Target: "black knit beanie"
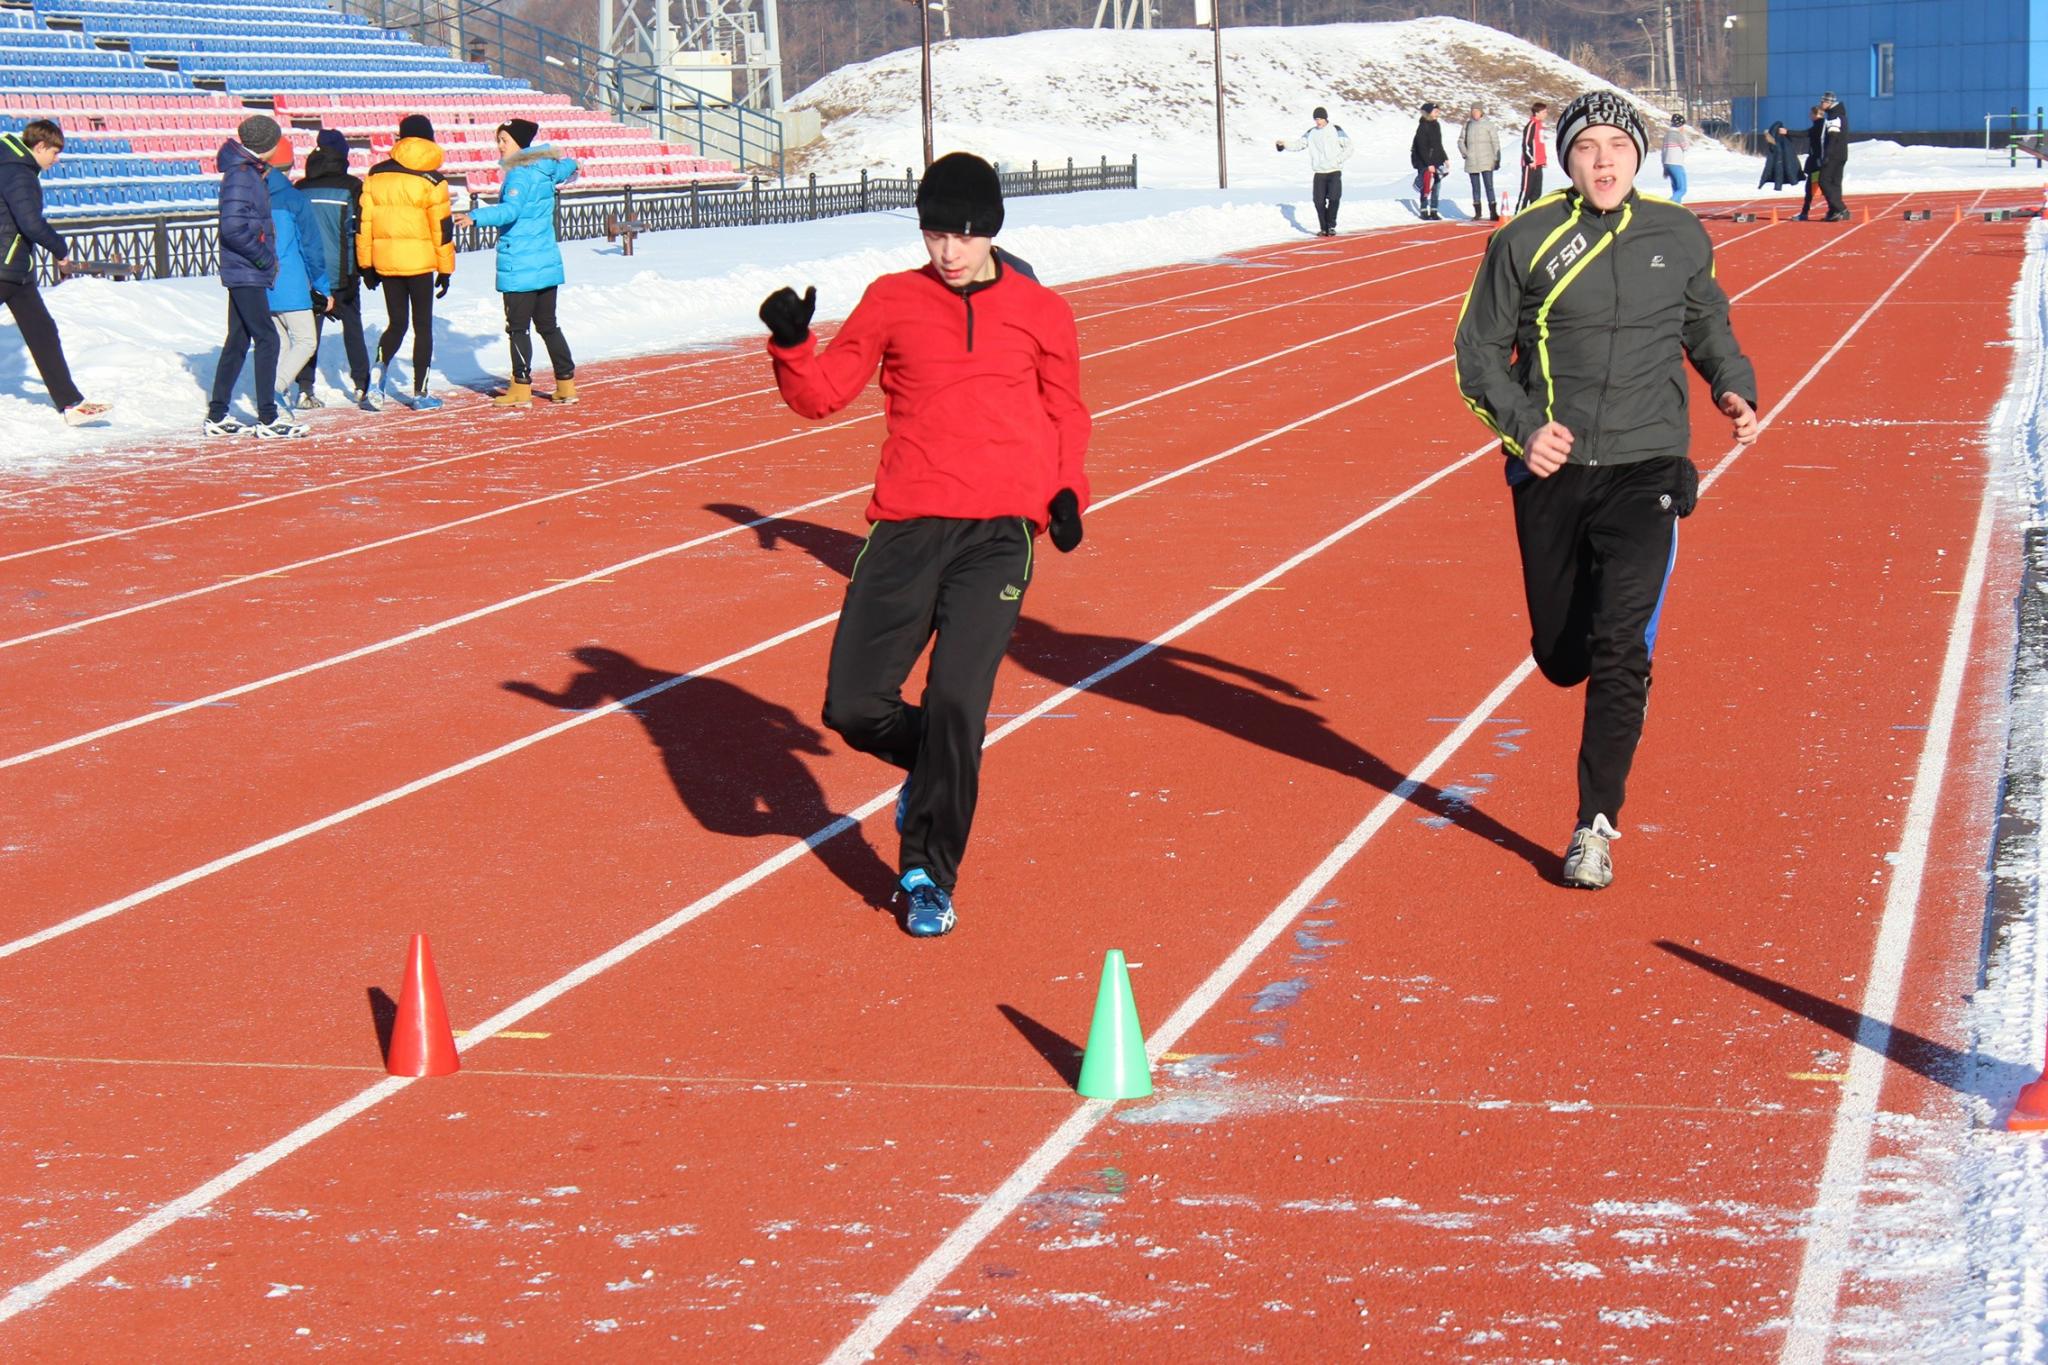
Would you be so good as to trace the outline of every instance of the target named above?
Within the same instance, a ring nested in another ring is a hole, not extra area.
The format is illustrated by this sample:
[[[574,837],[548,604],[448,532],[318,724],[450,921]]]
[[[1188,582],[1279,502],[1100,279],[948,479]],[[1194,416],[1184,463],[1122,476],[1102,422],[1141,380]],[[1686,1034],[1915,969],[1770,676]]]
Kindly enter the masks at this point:
[[[916,194],[920,229],[971,236],[993,237],[1000,230],[1005,216],[999,175],[987,161],[970,153],[954,152],[935,160],[924,174]]]
[[[1598,90],[1583,94],[1570,102],[1559,114],[1556,131],[1556,146],[1560,159],[1568,159],[1572,142],[1590,126],[1613,126],[1629,136],[1637,152],[1639,170],[1647,156],[1648,142],[1647,132],[1638,112],[1625,97],[1612,91]]]
[[[539,125],[535,122],[525,119],[513,118],[499,125],[497,131],[509,135],[521,149],[530,148],[539,133]]]
[[[434,138],[434,130],[428,117],[420,114],[413,114],[401,119],[398,130],[398,138],[416,138],[431,142]]]

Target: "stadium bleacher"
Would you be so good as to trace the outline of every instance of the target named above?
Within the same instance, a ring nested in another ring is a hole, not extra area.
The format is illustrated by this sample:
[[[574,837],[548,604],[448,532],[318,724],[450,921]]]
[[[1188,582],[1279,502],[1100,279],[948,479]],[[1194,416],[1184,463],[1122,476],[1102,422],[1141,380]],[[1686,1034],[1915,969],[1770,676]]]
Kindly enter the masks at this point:
[[[18,131],[30,118],[52,117],[67,131],[66,155],[45,181],[46,206],[53,216],[188,213],[210,211],[218,195],[217,150],[253,110],[273,111],[303,162],[320,127],[340,128],[357,149],[350,166],[357,175],[388,154],[399,119],[416,112],[433,120],[448,177],[487,192],[500,182],[494,128],[511,117],[531,118],[543,125],[543,137],[580,161],[579,188],[734,182],[742,178],[729,162],[701,157],[694,148],[660,141],[649,131],[528,86],[312,0],[0,0],[0,131]]]

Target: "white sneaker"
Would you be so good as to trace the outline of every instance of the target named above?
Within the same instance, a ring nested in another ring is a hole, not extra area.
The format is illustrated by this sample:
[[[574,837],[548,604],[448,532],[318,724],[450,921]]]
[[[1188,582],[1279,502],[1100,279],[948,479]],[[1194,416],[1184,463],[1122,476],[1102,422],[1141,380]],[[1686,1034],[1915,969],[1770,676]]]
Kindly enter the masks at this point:
[[[1610,845],[1620,834],[1603,815],[1596,815],[1591,823],[1578,826],[1573,834],[1563,861],[1562,878],[1566,885],[1586,889],[1601,889],[1607,887],[1614,877]]]
[[[61,415],[63,421],[68,425],[76,427],[96,423],[103,419],[110,410],[111,405],[106,403],[83,401],[62,410]]]
[[[309,435],[309,428],[280,415],[277,420],[267,424],[260,423],[250,428],[250,434],[260,439],[298,439]]]
[[[301,387],[297,390],[298,396],[298,407],[304,409],[323,409],[328,405],[317,393],[313,388]]]
[[[227,417],[217,421],[211,419],[203,420],[201,434],[212,437],[240,435],[246,428],[234,418]]]

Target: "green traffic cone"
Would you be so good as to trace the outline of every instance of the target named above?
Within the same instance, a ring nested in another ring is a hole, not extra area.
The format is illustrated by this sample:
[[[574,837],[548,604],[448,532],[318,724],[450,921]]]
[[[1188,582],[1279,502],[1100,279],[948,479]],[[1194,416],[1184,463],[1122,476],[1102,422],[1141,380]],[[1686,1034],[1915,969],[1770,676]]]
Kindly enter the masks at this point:
[[[1081,1097],[1112,1100],[1140,1098],[1153,1094],[1144,1040],[1123,954],[1118,950],[1107,951],[1097,1001],[1077,1086]]]

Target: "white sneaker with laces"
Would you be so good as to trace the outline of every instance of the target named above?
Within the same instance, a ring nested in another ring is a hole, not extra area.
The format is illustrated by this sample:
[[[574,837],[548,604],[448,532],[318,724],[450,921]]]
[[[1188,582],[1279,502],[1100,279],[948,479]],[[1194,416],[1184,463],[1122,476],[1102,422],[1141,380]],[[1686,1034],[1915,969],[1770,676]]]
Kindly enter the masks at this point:
[[[205,419],[202,424],[202,434],[211,437],[240,435],[246,428],[238,421],[230,416],[219,420]]]
[[[97,423],[103,419],[110,410],[111,405],[103,402],[80,402],[62,410],[61,417],[66,424],[74,427]]]
[[[277,420],[266,424],[260,423],[250,428],[250,433],[255,437],[261,439],[298,439],[309,435],[309,428],[280,415]]]
[[[1575,829],[1563,861],[1562,876],[1566,885],[1586,889],[1603,889],[1614,879],[1610,843],[1621,836],[1604,815],[1596,815],[1590,823],[1581,825]]]

